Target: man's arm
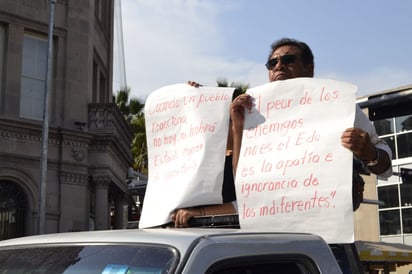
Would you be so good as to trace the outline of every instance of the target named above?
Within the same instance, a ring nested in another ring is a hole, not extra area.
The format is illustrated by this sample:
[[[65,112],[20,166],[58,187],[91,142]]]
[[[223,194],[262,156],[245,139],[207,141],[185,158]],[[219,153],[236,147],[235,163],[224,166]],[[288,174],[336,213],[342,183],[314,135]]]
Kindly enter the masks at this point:
[[[177,209],[171,214],[171,218],[174,223],[176,228],[181,227],[189,227],[188,222],[192,217],[203,216],[215,215],[228,214],[236,214],[237,210],[233,202],[229,202],[218,205],[202,206],[186,208]]]
[[[356,105],[356,112],[355,117],[354,128],[359,128],[358,132],[361,136],[361,140],[356,141],[352,142],[356,145],[356,142],[361,142],[366,148],[359,147],[353,150],[355,155],[358,159],[363,160],[365,166],[370,172],[378,175],[382,177],[387,178],[392,175],[392,152],[390,147],[384,140],[380,139],[373,124],[358,105]]]
[[[355,128],[349,128],[344,131],[341,137],[341,144],[346,148],[352,151],[356,158],[362,161],[367,168],[374,174],[383,174],[391,168],[391,158],[385,150],[378,148],[371,138],[368,132],[367,132],[362,129],[353,127]]]
[[[242,94],[235,99],[232,103],[230,107],[231,124],[233,125],[231,127],[233,139],[233,158],[232,160],[234,177],[236,174],[240,153],[241,145],[244,126],[245,114],[245,109],[251,110],[252,106],[252,97],[247,94]]]
[[[376,148],[377,152],[377,156],[376,160],[377,162],[376,164],[367,166],[370,171],[375,174],[381,174],[388,170],[391,166],[391,160],[389,157],[389,156],[386,151],[382,150],[383,149]]]
[[[239,159],[240,152],[242,139],[243,129],[236,128],[232,125],[233,144],[232,159],[233,173],[235,177],[236,175],[237,167]]]

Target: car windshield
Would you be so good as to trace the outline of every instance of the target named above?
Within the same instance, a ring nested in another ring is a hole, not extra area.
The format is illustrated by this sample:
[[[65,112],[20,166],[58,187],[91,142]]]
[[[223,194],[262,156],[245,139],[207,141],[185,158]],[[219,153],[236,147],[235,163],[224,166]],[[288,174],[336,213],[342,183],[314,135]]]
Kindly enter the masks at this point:
[[[175,268],[179,258],[178,251],[169,246],[155,245],[70,245],[35,247],[19,247],[0,251],[0,273],[62,273],[66,274],[75,273],[130,274],[152,274],[169,273]]]

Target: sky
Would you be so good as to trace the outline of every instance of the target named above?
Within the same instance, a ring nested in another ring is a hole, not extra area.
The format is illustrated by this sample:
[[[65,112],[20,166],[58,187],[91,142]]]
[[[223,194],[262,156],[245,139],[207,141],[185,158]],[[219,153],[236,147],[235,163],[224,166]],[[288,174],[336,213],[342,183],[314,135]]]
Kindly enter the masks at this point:
[[[150,93],[164,86],[186,82],[192,80],[207,86],[216,86],[216,80],[225,79],[230,83],[241,83],[253,87],[268,83],[268,74],[264,64],[268,57],[271,43],[283,37],[293,38],[306,42],[311,48],[315,57],[315,77],[349,82],[358,86],[358,97],[390,89],[412,84],[412,0],[349,0],[341,1],[319,0],[302,0],[288,1],[264,0],[121,0],[123,27],[123,37],[127,86],[131,89],[130,97],[144,101]]]

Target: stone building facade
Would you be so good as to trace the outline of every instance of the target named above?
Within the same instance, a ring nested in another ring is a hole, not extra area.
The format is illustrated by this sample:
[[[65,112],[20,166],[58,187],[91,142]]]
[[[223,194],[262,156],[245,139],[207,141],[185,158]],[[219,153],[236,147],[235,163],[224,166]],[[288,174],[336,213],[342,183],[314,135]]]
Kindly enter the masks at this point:
[[[40,197],[40,165],[42,148],[43,102],[46,80],[49,10],[51,0],[1,0],[0,5],[0,239],[16,237],[39,233],[39,201],[45,198],[45,233],[120,228],[127,226],[126,173],[132,162],[130,144],[133,137],[130,129],[112,99],[113,42],[114,0],[57,0],[54,6],[54,19],[51,91],[49,95],[49,130],[46,193],[45,197]]]

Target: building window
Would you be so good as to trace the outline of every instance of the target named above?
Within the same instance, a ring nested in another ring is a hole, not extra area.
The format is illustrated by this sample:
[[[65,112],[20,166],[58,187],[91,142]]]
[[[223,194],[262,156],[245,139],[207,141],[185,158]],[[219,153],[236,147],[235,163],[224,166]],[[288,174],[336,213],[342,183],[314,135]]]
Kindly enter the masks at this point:
[[[396,117],[395,120],[397,131],[397,132],[401,132],[410,131],[412,130],[412,115],[405,115],[407,116]]]
[[[411,157],[412,155],[412,132],[408,132],[410,133],[400,134],[398,135],[396,140],[398,149],[398,158],[402,158]]]
[[[402,221],[403,233],[412,233],[412,208],[402,209]]]
[[[95,57],[93,61],[93,76],[92,97],[93,103],[108,103],[110,98],[109,95],[108,87],[107,74],[102,64],[103,64],[100,60],[96,54]]]
[[[380,208],[388,208],[399,207],[399,205],[398,184],[393,184],[395,185],[387,185],[379,187],[378,192],[378,196],[380,200],[384,201],[385,204],[380,206]]]
[[[401,233],[400,216],[400,210],[390,210],[386,211],[380,211],[379,215],[380,231],[381,235],[394,235],[399,234]]]
[[[107,32],[109,29],[109,18],[110,14],[109,13],[110,11],[109,0],[95,0],[95,15],[102,28],[104,32]]]
[[[20,116],[26,118],[40,120],[42,120],[46,81],[47,59],[47,38],[26,34],[23,43],[21,86],[20,101]]]
[[[402,170],[412,170],[412,115],[407,115],[374,121],[375,128],[380,138],[386,141],[391,148],[393,153],[392,159],[394,175],[385,180],[378,178],[378,184],[377,188],[379,200],[386,204],[379,206],[379,212],[380,234],[383,239],[394,238],[390,241],[401,241],[399,237],[405,238],[407,234],[412,234],[412,177],[407,180],[402,180]]]
[[[95,16],[100,20],[101,20],[102,14],[101,15],[102,11],[101,0],[96,0],[94,1],[95,3]]]
[[[98,99],[98,87],[97,83],[98,75],[98,67],[97,63],[93,60],[93,71],[92,88],[92,102],[94,103],[98,102],[97,97]]]
[[[401,200],[401,205],[405,207],[411,207],[412,209],[412,182],[402,182],[404,183],[400,184]]]
[[[379,135],[384,135],[391,134],[394,132],[393,119],[391,118],[387,119],[386,119],[374,121],[374,125],[377,133]]]
[[[100,74],[99,81],[101,82],[99,83],[100,91],[99,93],[100,95],[99,101],[102,102],[107,103],[108,101],[106,97],[107,93],[107,83],[105,75],[102,71]]]
[[[5,27],[2,25],[0,25],[0,106],[1,106],[3,90],[2,84],[3,82],[3,78],[4,64],[5,44]]]
[[[386,141],[391,148],[393,153],[392,159],[401,159],[405,158],[412,157],[412,115],[407,115],[398,117],[374,121],[374,125],[378,134],[382,139]]]

